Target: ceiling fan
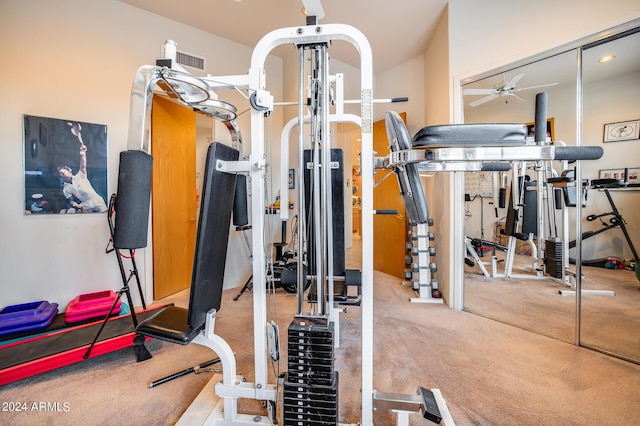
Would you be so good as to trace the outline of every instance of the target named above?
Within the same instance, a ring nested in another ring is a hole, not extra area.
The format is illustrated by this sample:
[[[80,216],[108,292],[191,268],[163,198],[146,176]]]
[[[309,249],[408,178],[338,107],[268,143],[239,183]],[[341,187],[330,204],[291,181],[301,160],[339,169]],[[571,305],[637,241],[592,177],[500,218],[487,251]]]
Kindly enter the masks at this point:
[[[501,96],[506,97],[512,96],[521,101],[524,102],[524,100],[515,94],[515,92],[539,88],[556,85],[559,83],[558,82],[520,88],[516,88],[517,83],[523,78],[525,74],[519,74],[507,81],[506,80],[505,73],[502,76],[502,83],[498,83],[492,89],[488,88],[477,88],[479,89],[472,88],[463,90],[463,95],[486,95],[483,97],[468,104],[472,107],[477,106],[493,100]]]

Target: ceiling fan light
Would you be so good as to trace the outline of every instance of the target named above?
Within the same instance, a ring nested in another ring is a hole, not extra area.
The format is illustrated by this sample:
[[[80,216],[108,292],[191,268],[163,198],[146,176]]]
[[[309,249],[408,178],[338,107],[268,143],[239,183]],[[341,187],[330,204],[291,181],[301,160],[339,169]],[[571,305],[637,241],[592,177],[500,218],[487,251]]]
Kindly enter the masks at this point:
[[[599,64],[600,63],[603,63],[612,61],[617,57],[614,55],[607,55],[598,59]]]

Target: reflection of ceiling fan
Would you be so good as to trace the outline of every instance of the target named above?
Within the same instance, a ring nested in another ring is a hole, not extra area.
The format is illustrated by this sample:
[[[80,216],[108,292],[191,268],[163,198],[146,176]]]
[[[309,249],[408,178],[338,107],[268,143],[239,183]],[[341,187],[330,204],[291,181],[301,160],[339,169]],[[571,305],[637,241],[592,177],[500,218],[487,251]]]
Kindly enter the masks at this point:
[[[550,86],[557,85],[558,82],[521,88],[516,88],[516,84],[524,77],[524,74],[519,74],[515,76],[507,82],[504,73],[502,76],[502,82],[495,85],[493,89],[476,89],[472,88],[463,90],[463,95],[486,95],[483,97],[468,104],[472,107],[480,105],[502,96],[509,97],[507,96],[512,96],[523,102],[525,101],[514,93],[519,91],[533,89]]]

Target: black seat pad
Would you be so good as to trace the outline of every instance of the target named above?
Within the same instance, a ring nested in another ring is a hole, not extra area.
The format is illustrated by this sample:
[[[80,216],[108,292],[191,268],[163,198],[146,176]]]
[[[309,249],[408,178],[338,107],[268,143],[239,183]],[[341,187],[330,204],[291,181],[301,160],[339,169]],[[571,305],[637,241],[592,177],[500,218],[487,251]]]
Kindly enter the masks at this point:
[[[518,146],[526,144],[527,128],[525,124],[502,123],[496,123],[494,124],[464,124],[442,125],[427,126],[418,131],[413,137],[412,144],[413,147],[439,147],[448,146],[452,147],[473,146]]]
[[[184,345],[188,344],[200,331],[204,327],[204,323],[198,328],[191,328],[188,324],[188,309],[173,306],[169,306],[139,325],[136,331],[140,334],[167,341]]]
[[[334,281],[333,285],[334,295],[334,302],[346,302],[348,299],[348,285],[341,281]],[[311,285],[308,295],[308,301],[314,304],[317,300],[316,285]]]

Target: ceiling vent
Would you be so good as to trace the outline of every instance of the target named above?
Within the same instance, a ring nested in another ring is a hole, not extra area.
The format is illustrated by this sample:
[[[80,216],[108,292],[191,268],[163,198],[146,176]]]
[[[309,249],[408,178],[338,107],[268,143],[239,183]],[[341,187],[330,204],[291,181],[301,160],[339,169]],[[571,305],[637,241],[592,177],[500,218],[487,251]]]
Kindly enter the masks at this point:
[[[206,58],[198,56],[188,53],[180,51],[176,51],[176,59],[177,63],[183,66],[192,68],[196,70],[205,71],[206,65]]]

